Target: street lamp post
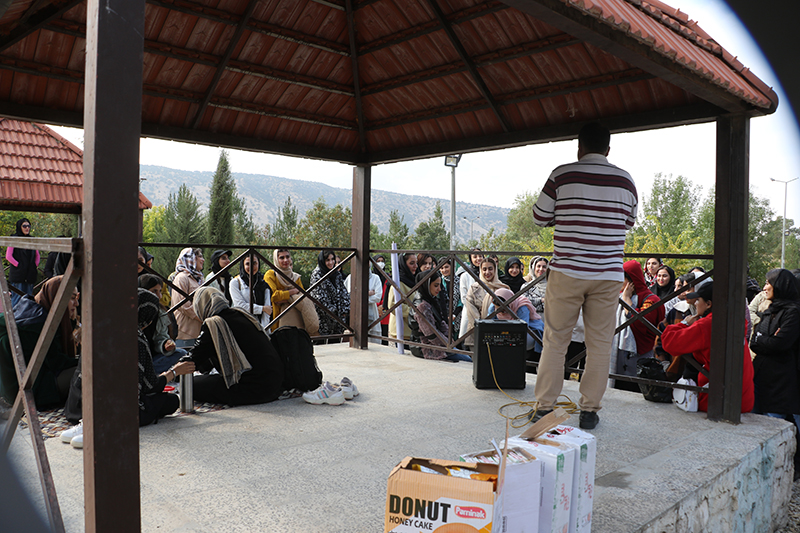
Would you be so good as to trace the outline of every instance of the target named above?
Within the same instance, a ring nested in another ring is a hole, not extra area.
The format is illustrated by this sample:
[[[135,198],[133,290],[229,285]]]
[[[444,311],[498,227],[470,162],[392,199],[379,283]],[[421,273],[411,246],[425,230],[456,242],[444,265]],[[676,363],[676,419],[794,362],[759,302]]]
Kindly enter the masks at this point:
[[[787,181],[770,178],[771,181],[776,182],[783,183],[785,188],[784,197],[784,209],[782,233],[781,267],[783,270],[785,261],[785,248],[786,226],[787,202],[788,188],[788,184],[798,179],[797,177]]]
[[[474,221],[480,218],[480,216],[477,216],[472,219],[470,219],[465,216],[464,219],[470,221],[470,241],[472,241],[473,237],[473,227]]]
[[[450,246],[451,250],[455,250],[456,234],[456,194],[455,190],[456,186],[456,168],[462,156],[461,153],[457,155],[449,155],[445,157],[445,166],[451,167],[451,220],[450,227],[451,231],[450,240]]]

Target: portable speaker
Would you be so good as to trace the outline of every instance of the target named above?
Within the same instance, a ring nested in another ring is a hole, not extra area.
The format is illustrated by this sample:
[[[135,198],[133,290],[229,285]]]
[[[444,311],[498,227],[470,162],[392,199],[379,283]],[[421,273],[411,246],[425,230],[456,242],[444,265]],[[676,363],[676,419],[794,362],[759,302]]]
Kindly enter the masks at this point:
[[[506,389],[524,389],[526,385],[526,344],[527,330],[525,322],[521,320],[476,320],[476,325],[473,361],[473,382],[476,388],[481,389],[499,388]],[[492,365],[494,369],[494,378],[492,372]],[[495,385],[495,376],[497,381]]]

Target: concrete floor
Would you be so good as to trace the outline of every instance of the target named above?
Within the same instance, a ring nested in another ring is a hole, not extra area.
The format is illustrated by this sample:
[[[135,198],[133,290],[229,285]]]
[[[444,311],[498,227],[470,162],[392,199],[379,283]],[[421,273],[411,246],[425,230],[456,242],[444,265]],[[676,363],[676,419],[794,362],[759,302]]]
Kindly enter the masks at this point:
[[[341,406],[313,406],[300,398],[191,416],[169,418],[140,430],[142,532],[382,532],[387,477],[393,467],[406,455],[453,459],[464,453],[488,448],[490,439],[503,439],[507,421],[497,413],[498,407],[513,402],[500,391],[476,390],[471,382],[472,364],[428,361],[397,354],[397,350],[373,345],[366,351],[351,350],[345,345],[316,346],[319,366],[329,381],[351,377],[362,394]],[[744,415],[742,425],[709,422],[703,414],[687,414],[668,404],[647,403],[640,394],[608,390],[599,426],[593,431],[598,440],[596,496],[593,525],[594,533],[636,531],[711,478],[729,469],[762,441],[786,429],[786,422],[755,415]],[[67,532],[84,531],[82,452],[51,438],[46,443]],[[37,506],[44,508],[28,433],[17,432],[10,451],[12,462]],[[533,402],[534,375],[527,375],[527,389],[507,392],[516,399]],[[684,449],[704,450],[701,466],[682,453]],[[563,391],[576,403],[578,382],[567,382]],[[628,497],[644,496],[634,506],[622,492],[628,488]],[[577,426],[577,414],[570,422]]]

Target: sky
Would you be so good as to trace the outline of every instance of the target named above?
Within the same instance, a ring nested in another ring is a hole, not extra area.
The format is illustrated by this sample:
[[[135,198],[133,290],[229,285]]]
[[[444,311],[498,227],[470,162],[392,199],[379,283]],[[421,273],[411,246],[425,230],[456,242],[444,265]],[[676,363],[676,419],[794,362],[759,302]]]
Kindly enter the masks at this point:
[[[744,26],[722,0],[668,0],[669,4],[680,9],[776,92],[780,101],[775,114],[751,119],[750,176],[751,188],[756,195],[768,198],[775,213],[782,216],[786,189],[787,218],[800,222],[800,180],[785,186],[769,179],[787,181],[796,178],[800,167],[800,133],[788,100],[769,64]],[[715,180],[715,125],[711,123],[633,133],[612,135],[609,161],[630,172],[637,184],[641,199],[648,197],[656,174],[684,176],[700,187],[704,199]],[[539,192],[553,168],[576,159],[577,140],[501,150],[464,154],[456,171],[456,199],[460,201],[511,208],[517,196],[526,192]],[[233,173],[260,174],[319,182],[347,189],[352,188],[352,167],[343,164],[229,149],[229,159]],[[374,189],[439,198],[449,202],[451,193],[450,169],[444,166],[444,157],[373,166],[372,185]],[[184,170],[214,171],[220,148],[143,138],[140,147],[140,163]],[[63,135],[82,147],[82,130],[54,126]],[[475,222],[476,233],[482,229],[479,220]]]

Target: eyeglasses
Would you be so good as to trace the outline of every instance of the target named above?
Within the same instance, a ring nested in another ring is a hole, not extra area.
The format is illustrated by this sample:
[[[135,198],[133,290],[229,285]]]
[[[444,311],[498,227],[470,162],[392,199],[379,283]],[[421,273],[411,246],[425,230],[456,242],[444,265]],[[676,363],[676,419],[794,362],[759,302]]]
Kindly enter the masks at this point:
[[[25,228],[29,228],[32,226],[29,224],[24,224],[20,227]]]

